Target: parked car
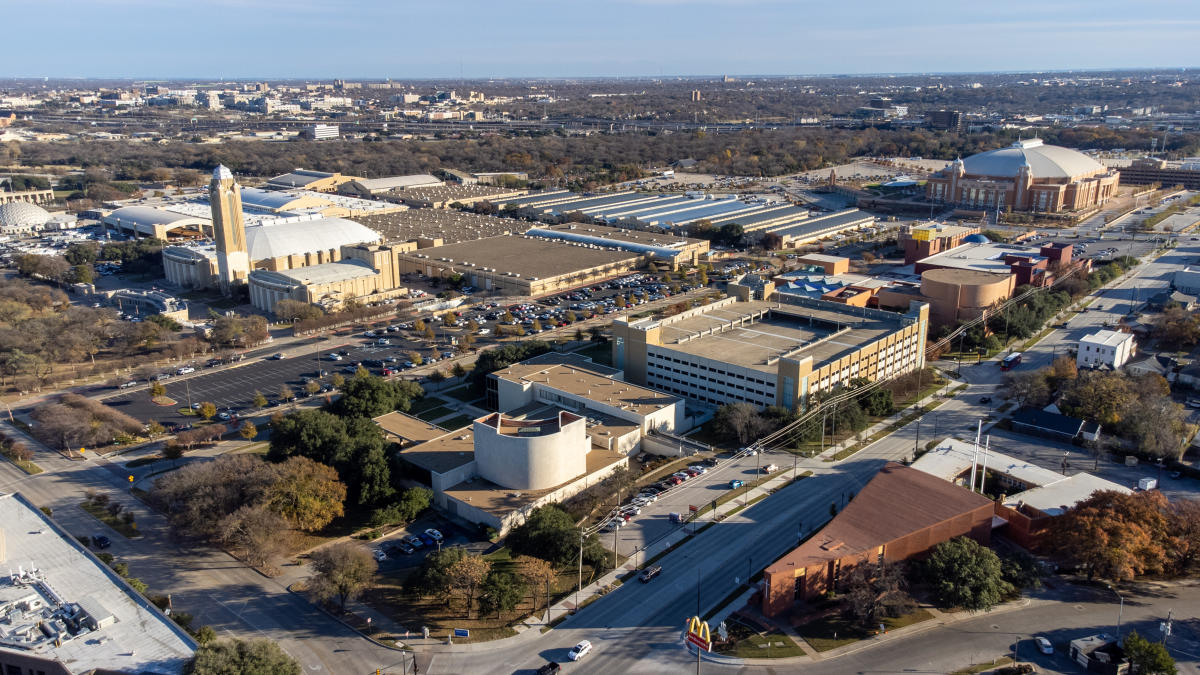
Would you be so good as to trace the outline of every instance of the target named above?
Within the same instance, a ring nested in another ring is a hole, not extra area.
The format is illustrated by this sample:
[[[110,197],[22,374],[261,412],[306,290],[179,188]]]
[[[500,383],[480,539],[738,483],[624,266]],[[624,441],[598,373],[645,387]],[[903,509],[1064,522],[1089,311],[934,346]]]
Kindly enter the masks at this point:
[[[272,360],[280,360],[284,359],[284,354],[282,353],[275,353],[269,358]]]
[[[95,548],[103,550],[109,548],[111,545],[111,540],[107,536],[101,535],[97,535],[92,538],[92,543]]]
[[[424,545],[431,546],[431,547],[437,544],[437,540],[425,533],[420,533],[422,534],[417,535]]]
[[[620,508],[621,509],[617,512],[623,515],[640,515],[641,511],[640,506],[634,504],[630,504]]]
[[[979,399],[979,403],[982,404],[987,404],[991,403],[992,400],[990,396],[984,396]]]
[[[619,518],[615,518],[609,521],[602,529],[602,531],[609,532],[615,531],[624,525],[625,521]]]
[[[190,374],[195,372],[195,368],[191,366],[185,366],[178,369],[177,372],[178,375]]]
[[[707,467],[700,465],[692,465],[688,467],[689,470],[693,470],[697,472],[697,474],[703,474],[707,473]]]
[[[706,458],[700,463],[704,466],[709,467],[715,467],[719,464],[719,460],[715,458]]]
[[[662,572],[662,567],[658,565],[654,565],[643,570],[639,576],[639,580],[644,583],[647,583]]]
[[[138,386],[139,383],[136,381],[129,381],[119,385],[119,389],[126,389]]]
[[[408,555],[414,553],[415,549],[405,541],[401,540],[396,542],[395,547],[396,549],[400,550],[403,554]]]
[[[1052,655],[1054,651],[1052,643],[1046,638],[1042,636],[1037,636],[1035,641],[1040,652],[1046,655]]]
[[[334,353],[336,354],[330,354],[327,358],[331,361],[340,361],[344,358],[339,354]]]
[[[425,534],[432,538],[436,542],[440,542],[444,540],[443,535],[436,529],[431,528],[426,530],[425,529]]]
[[[424,542],[420,538],[415,535],[408,535],[401,540],[407,543],[415,549],[419,549],[424,547]]]
[[[767,474],[773,473],[779,469],[778,465],[772,464],[768,464],[762,468],[762,473]]]
[[[383,561],[387,559],[387,555],[384,551],[379,549],[375,549],[372,553],[373,556],[376,561]]]
[[[694,467],[688,467],[681,472],[685,473],[689,477],[694,477],[698,476],[702,473]]]
[[[583,640],[571,649],[568,653],[568,658],[573,661],[578,661],[588,654],[592,648],[592,644],[587,640]]]

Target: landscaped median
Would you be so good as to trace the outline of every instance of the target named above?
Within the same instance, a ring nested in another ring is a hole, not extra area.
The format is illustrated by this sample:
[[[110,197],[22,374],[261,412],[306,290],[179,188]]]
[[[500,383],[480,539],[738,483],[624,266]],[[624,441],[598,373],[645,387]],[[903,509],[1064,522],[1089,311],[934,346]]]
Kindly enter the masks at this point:
[[[141,536],[132,512],[125,510],[124,505],[112,501],[104,494],[89,493],[88,499],[80,503],[80,507],[95,518],[127,538],[133,538]]]

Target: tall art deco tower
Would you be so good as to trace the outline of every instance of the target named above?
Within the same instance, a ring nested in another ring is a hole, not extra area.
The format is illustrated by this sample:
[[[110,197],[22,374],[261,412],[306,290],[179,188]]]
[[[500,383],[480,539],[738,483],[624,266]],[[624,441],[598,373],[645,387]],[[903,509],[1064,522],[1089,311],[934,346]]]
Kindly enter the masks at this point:
[[[246,283],[250,269],[250,262],[247,248],[240,187],[227,167],[220,165],[213,171],[209,196],[215,235],[220,286],[223,294],[231,295],[236,287]]]

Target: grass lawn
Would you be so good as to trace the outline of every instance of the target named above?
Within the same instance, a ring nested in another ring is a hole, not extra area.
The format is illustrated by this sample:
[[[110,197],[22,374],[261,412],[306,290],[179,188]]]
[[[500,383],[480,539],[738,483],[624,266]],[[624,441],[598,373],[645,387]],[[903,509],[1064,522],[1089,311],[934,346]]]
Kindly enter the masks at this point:
[[[527,593],[513,612],[498,618],[495,614],[479,617],[478,599],[473,605],[470,619],[467,618],[465,603],[460,597],[455,597],[447,604],[446,598],[424,598],[414,599],[401,592],[404,579],[416,570],[410,569],[379,575],[374,591],[364,598],[364,602],[391,617],[397,624],[418,633],[422,626],[429,626],[432,635],[443,638],[454,628],[470,629],[470,638],[455,638],[455,643],[482,642],[504,638],[516,633],[510,626],[534,612],[540,616],[545,610],[545,598],[541,588],[535,594]],[[577,584],[577,569],[572,566],[559,574],[551,585],[551,604],[574,592]],[[513,566],[511,552],[505,547],[485,556],[496,570],[512,571]],[[585,586],[591,581],[592,570],[585,566],[583,580]],[[385,639],[389,636],[375,636]]]
[[[114,517],[105,507],[88,502],[82,502],[80,507],[94,517],[127,538],[132,538],[141,536],[136,527],[136,522],[132,524],[127,524],[121,519],[120,515]]]
[[[875,630],[865,629],[847,617],[840,614],[835,614],[798,626],[796,631],[817,651],[826,651],[867,638],[875,634]],[[887,630],[893,630],[933,618],[929,612],[923,609],[919,609],[914,612],[900,617],[884,619],[883,622]]]
[[[476,393],[468,386],[464,386],[442,392],[441,393],[461,401],[468,403],[481,399],[482,395]]]
[[[454,417],[440,422],[437,425],[449,431],[457,430],[470,425],[475,419],[467,415],[458,415]]]
[[[685,435],[690,439],[713,446],[715,448],[732,449],[736,449],[736,445],[732,444],[725,440],[713,430],[713,421],[709,420],[692,432]]]
[[[416,414],[416,417],[427,422],[431,422],[438,418],[453,414],[455,412],[451,408],[444,406],[438,406],[428,409]]]
[[[435,396],[426,396],[418,400],[412,402],[407,414],[417,416],[421,413],[435,408],[444,406],[447,402]]]
[[[788,636],[779,632],[771,632],[763,635],[754,634],[731,644],[731,648],[721,653],[743,658],[782,658],[798,656],[803,656],[805,652]]]

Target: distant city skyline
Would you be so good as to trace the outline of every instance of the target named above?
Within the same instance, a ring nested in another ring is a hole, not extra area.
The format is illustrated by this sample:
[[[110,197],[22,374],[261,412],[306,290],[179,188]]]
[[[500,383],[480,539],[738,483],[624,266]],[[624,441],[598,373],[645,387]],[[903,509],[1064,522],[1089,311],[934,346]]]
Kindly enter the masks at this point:
[[[852,3],[769,0],[602,0],[588,3],[518,0],[502,3],[463,0],[448,4],[365,0],[349,4],[296,0],[211,0],[200,4],[158,0],[41,0],[35,3],[6,3],[7,54],[0,77],[180,78],[185,79],[449,79],[680,76],[736,74],[777,75],[1088,70],[1200,66],[1200,9],[1188,0],[1145,0],[1135,6],[1113,0],[1039,2],[1015,0],[998,12],[983,13],[949,0],[903,3],[868,0]]]

